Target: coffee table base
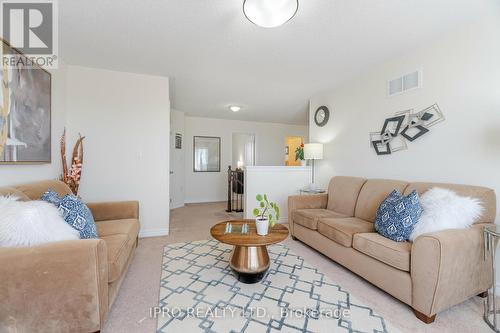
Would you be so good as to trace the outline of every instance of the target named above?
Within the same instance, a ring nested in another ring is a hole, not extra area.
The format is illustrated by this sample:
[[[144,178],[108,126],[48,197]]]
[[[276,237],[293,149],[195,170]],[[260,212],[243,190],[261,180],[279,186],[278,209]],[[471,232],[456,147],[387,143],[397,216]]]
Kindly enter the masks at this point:
[[[250,284],[259,282],[264,276],[270,265],[269,257],[266,246],[234,246],[230,261],[230,267],[235,273],[238,280],[243,283]]]
[[[253,273],[255,274],[249,273],[242,273],[235,271],[237,270],[232,269],[233,273],[234,273],[237,280],[242,283],[247,284],[252,284],[260,282],[264,276],[267,271],[266,271],[259,273]]]

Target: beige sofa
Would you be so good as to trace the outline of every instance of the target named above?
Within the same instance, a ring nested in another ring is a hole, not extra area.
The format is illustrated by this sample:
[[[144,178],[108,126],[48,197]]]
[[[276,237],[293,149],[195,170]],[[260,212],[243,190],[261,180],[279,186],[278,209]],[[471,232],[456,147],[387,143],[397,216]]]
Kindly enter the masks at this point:
[[[87,205],[92,211],[100,238],[71,241],[56,242],[32,247],[10,248],[0,248],[0,332],[93,332],[100,331],[116,296],[135,251],[139,229],[139,209],[138,202],[91,203]],[[17,186],[0,188],[0,195],[13,195],[25,200],[36,200],[50,187],[61,195],[72,193],[64,183],[57,181],[44,181]]]
[[[484,259],[483,227],[494,222],[496,213],[496,200],[494,191],[487,188],[474,186],[373,179],[367,180],[362,178],[346,177],[333,177],[330,183],[327,194],[289,197],[288,216],[292,237],[305,243],[412,307],[417,317],[427,323],[433,322],[437,313],[479,294],[484,297],[484,292],[491,286],[491,263]],[[480,219],[470,229],[453,229],[421,235],[413,242],[396,242],[379,235],[374,229],[374,221],[378,207],[387,195],[396,188],[405,195],[415,189],[421,194],[430,188],[436,186],[450,189],[461,195],[479,198],[484,206],[484,211]]]

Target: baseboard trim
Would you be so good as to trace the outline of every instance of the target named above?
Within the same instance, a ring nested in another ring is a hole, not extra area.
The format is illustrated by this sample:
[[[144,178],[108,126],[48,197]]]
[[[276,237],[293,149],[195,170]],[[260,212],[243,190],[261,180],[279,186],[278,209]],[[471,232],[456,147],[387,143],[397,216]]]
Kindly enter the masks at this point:
[[[163,236],[167,236],[169,233],[169,228],[162,228],[160,229],[155,229],[145,230],[141,230],[139,233],[139,238],[156,237]]]
[[[170,206],[170,209],[174,209],[183,207],[186,205],[183,203],[179,203],[175,204],[171,204]]]
[[[225,199],[207,199],[193,200],[189,200],[185,201],[185,205],[191,204],[206,203],[214,203],[227,202],[227,198]]]

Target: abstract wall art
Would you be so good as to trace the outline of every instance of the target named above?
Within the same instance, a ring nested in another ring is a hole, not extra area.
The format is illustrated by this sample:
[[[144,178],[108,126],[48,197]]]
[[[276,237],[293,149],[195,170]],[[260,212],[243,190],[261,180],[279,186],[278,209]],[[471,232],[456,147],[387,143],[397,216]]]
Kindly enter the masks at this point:
[[[431,127],[445,120],[445,118],[437,103],[430,106],[416,113],[413,109],[398,112],[393,116],[385,119],[381,132],[370,132],[370,145],[378,155],[388,155],[408,148],[407,141],[412,142],[429,132]]]
[[[51,74],[40,67],[28,67],[21,65],[5,65],[3,61],[0,73],[0,80],[1,84],[0,91],[0,164],[41,163],[51,163]],[[25,57],[1,39],[1,57]]]

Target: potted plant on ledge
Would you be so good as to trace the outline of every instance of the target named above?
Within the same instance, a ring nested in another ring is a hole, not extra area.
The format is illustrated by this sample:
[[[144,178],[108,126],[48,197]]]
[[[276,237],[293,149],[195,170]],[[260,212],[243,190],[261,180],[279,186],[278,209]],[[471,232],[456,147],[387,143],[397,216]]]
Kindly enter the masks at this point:
[[[253,214],[256,218],[256,224],[257,234],[263,236],[268,234],[269,227],[273,227],[280,217],[280,213],[279,208],[276,203],[269,201],[266,194],[262,195],[257,193],[256,199],[259,204],[259,208],[255,208],[253,211]]]
[[[295,159],[296,161],[300,160],[301,166],[305,166],[306,164],[306,162],[304,156],[304,144],[302,143],[301,145],[296,148],[295,153]]]

